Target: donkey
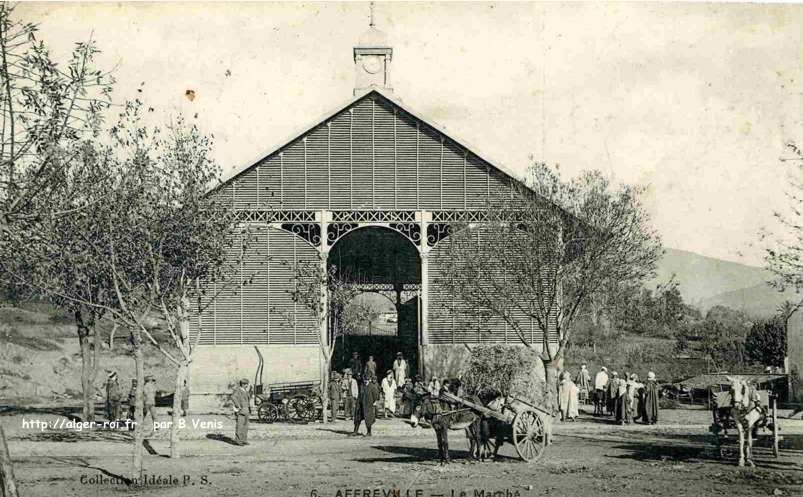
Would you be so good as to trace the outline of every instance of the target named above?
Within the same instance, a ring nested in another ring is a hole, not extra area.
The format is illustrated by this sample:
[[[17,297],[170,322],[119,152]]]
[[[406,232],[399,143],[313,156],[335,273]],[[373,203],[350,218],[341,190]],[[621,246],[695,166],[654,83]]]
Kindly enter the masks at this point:
[[[429,396],[423,397],[418,409],[418,414],[432,426],[436,434],[441,465],[450,463],[448,440],[448,430],[464,430],[470,444],[469,450],[471,457],[479,458],[481,429],[480,424],[481,418],[480,414],[460,404],[450,402],[438,396]],[[466,400],[480,404],[480,400],[476,396],[466,397]],[[416,427],[419,420],[415,417],[412,426]],[[460,383],[452,382],[456,391]]]
[[[767,424],[767,413],[762,405],[758,390],[748,384],[745,380],[735,377],[728,377],[730,384],[729,390],[715,393],[715,401],[713,411],[714,424],[712,430],[716,436],[718,449],[721,456],[721,447],[718,433],[720,428],[724,431],[724,436],[727,436],[727,429],[731,423],[735,426],[739,435],[739,460],[738,464],[741,468],[746,463],[751,466],[755,466],[752,456],[753,437],[757,435],[758,428]],[[747,437],[747,443],[745,447],[745,433]]]

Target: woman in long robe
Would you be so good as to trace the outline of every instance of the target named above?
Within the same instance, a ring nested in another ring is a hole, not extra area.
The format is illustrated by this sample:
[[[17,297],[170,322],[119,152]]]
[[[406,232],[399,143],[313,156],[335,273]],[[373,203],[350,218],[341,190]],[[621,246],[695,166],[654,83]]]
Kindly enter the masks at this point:
[[[562,375],[562,379],[560,384],[559,403],[559,407],[562,421],[566,421],[568,419],[573,421],[579,416],[578,405],[579,390],[576,385],[571,379],[570,374],[566,372]]]
[[[642,414],[642,418],[646,424],[656,424],[658,420],[659,402],[660,390],[654,373],[649,371],[646,383],[644,387],[644,411]]]
[[[359,390],[354,413],[354,430],[352,435],[358,435],[359,425],[364,419],[367,429],[367,436],[372,436],[371,428],[376,418],[375,413],[375,403],[380,397],[379,390],[375,382],[371,382],[369,377],[365,376]]]

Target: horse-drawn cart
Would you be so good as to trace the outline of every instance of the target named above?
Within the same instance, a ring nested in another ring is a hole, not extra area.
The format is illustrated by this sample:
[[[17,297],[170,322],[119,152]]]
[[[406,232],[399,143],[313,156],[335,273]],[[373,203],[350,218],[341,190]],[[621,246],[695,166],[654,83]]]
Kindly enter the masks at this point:
[[[764,390],[756,390],[756,396],[755,407],[756,417],[755,421],[744,415],[740,416],[747,419],[742,420],[743,428],[749,428],[744,421],[751,421],[749,427],[751,431],[750,435],[755,438],[759,434],[758,430],[764,431],[770,440],[773,456],[777,458],[779,454],[779,443],[782,439],[778,422],[777,409],[777,396],[772,391]],[[712,404],[713,423],[710,430],[716,438],[717,449],[721,456],[722,437],[727,437],[727,429],[738,429],[737,422],[733,413],[734,400],[731,391],[727,390],[712,391]]]
[[[319,393],[321,383],[314,381],[303,381],[299,382],[289,382],[268,384],[265,390],[259,384],[255,393],[255,400],[259,420],[266,423],[272,423],[281,420],[296,422],[308,422],[313,421],[321,415],[322,409],[322,404]]]
[[[520,458],[528,462],[536,461],[543,455],[546,445],[546,430],[542,415],[546,416],[550,415],[547,411],[519,398],[512,397],[502,402],[498,402],[498,408],[493,409],[462,398],[447,392],[442,392],[441,396],[450,402],[462,405],[474,411],[487,418],[492,418],[498,422],[501,433],[497,433],[496,441],[492,440],[486,441],[495,445],[491,448],[495,454],[501,443],[506,440],[513,444]]]
[[[735,429],[738,433],[739,465],[749,464],[753,465],[752,457],[753,439],[758,438],[760,429],[768,434],[769,442],[774,458],[779,456],[780,429],[777,412],[777,395],[771,390],[759,390],[743,377],[737,376],[728,376],[726,384],[719,381],[709,387],[713,420],[709,430],[714,435],[718,453],[722,458],[722,441],[727,438],[727,429]]]

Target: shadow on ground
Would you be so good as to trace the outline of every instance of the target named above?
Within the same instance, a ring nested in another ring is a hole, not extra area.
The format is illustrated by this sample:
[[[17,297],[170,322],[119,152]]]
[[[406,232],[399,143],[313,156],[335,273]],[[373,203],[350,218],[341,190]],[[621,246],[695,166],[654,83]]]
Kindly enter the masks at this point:
[[[214,440],[237,446],[238,444],[235,440],[228,436],[222,434],[216,433],[211,433],[206,435],[206,439]]]

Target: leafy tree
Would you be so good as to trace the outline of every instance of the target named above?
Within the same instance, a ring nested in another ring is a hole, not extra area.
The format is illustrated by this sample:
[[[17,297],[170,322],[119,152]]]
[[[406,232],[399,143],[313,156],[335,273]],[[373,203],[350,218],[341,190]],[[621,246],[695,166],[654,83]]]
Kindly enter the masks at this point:
[[[0,231],[3,239],[24,236],[24,226],[13,225],[45,215],[64,216],[73,211],[62,206],[63,192],[59,189],[69,177],[74,158],[82,153],[84,139],[99,134],[102,112],[109,107],[113,78],[95,67],[94,62],[99,51],[93,41],[76,43],[69,60],[62,65],[53,61],[47,46],[36,38],[38,27],[34,24],[21,22],[13,18],[14,4],[4,3],[0,5],[0,160]],[[71,195],[79,196],[93,186],[72,182]]]
[[[60,66],[53,61],[46,45],[36,39],[37,25],[13,19],[14,4],[2,3],[0,7],[0,261],[10,254],[8,247],[14,242],[23,242],[28,236],[28,222],[44,216],[67,216],[73,211],[63,208],[61,192],[56,193],[70,174],[70,166],[81,152],[83,137],[98,133],[102,111],[108,107],[113,80],[110,75],[95,68],[93,63],[98,51],[93,42],[77,43],[69,60]],[[0,425],[0,488],[5,496],[12,497],[17,495],[3,430]],[[70,192],[77,196],[90,185],[73,183],[80,189]]]
[[[782,319],[777,318],[761,321],[754,323],[746,337],[745,342],[745,351],[748,358],[761,364],[767,366],[783,366],[786,355],[787,344],[786,330]]]
[[[796,156],[786,160],[790,162],[789,185],[786,195],[790,206],[786,212],[775,211],[774,215],[781,229],[774,232],[775,238],[771,247],[767,249],[765,256],[766,267],[775,275],[775,279],[771,282],[780,292],[791,288],[799,293],[803,292],[803,178],[803,151],[793,143],[789,143],[788,148]]]
[[[484,213],[485,220],[477,225],[457,224],[451,226],[451,235],[443,241],[448,254],[439,282],[454,298],[458,305],[451,311],[469,317],[475,323],[493,318],[503,320],[525,346],[540,349],[549,384],[553,385],[557,373],[562,367],[564,351],[571,338],[572,325],[584,305],[606,289],[619,285],[634,285],[652,275],[661,250],[659,236],[649,225],[649,218],[639,199],[642,190],[628,186],[615,187],[598,172],[588,172],[571,181],[566,181],[542,163],[531,168],[526,179],[527,188],[516,192],[511,200],[489,206]],[[538,344],[530,342],[529,317],[543,334],[543,342]],[[528,327],[524,327],[522,316],[528,319]]]
[[[715,369],[720,371],[725,370],[730,371],[743,370],[748,361],[745,349],[745,340],[752,323],[744,313],[724,306],[716,306],[708,311],[705,319],[686,323],[680,330],[676,337],[676,347],[678,351],[696,351],[712,362]]]

